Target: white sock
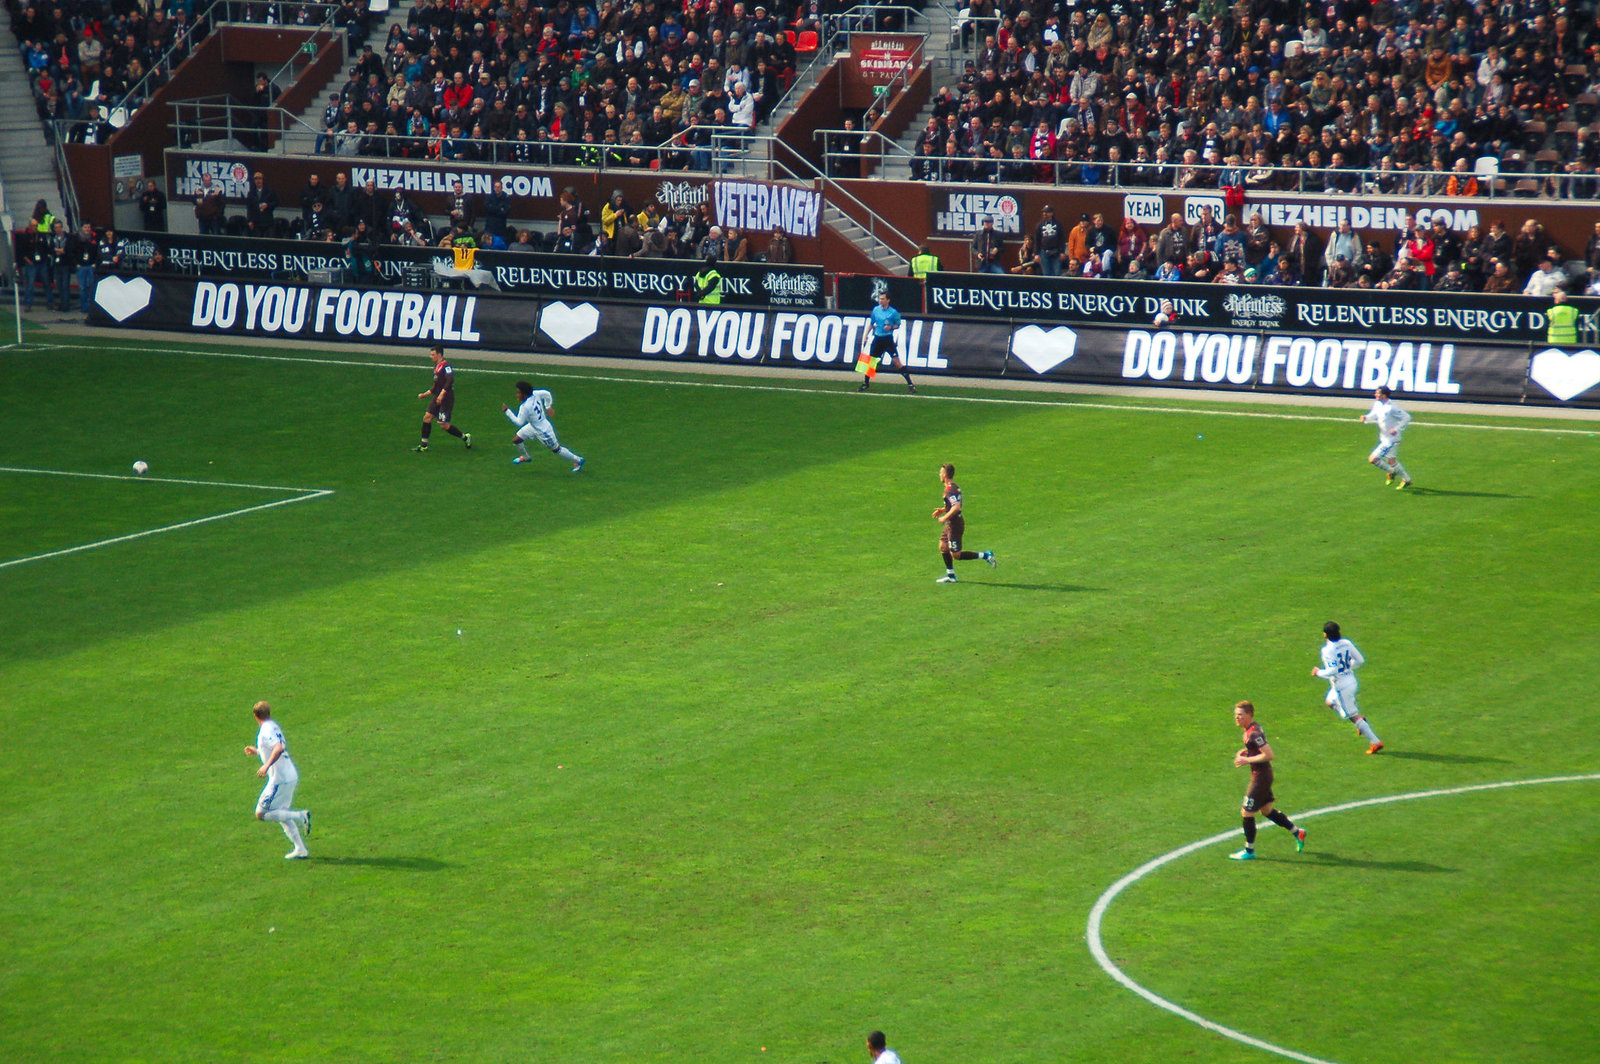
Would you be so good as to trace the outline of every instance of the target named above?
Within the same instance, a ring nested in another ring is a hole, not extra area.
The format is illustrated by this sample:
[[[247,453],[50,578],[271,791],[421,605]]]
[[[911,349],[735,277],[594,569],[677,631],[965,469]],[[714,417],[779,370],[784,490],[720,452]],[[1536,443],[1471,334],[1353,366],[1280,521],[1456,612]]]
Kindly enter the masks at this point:
[[[555,453],[560,457],[570,462],[576,463],[580,457],[563,446],[558,448]]]
[[[1379,744],[1380,740],[1365,718],[1356,722],[1356,726],[1362,735],[1372,744]]]
[[[282,827],[297,852],[303,852],[306,848],[301,835],[298,824],[295,820],[288,820],[283,822]]]
[[[530,457],[525,444],[518,442],[516,445],[521,454],[522,457],[526,458]]]
[[[263,815],[263,819],[272,822],[286,823],[298,819],[298,814],[290,810],[279,809],[267,810]]]
[[[1394,472],[1396,476],[1405,481],[1409,481],[1411,479],[1403,466],[1396,459],[1392,463]]]

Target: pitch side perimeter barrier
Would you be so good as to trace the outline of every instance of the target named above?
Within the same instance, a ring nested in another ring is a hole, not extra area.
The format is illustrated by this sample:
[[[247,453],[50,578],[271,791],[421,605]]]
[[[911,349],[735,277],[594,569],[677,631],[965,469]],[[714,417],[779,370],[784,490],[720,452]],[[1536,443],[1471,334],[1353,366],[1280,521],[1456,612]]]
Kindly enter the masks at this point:
[[[171,330],[206,337],[251,336],[317,342],[443,343],[452,348],[650,360],[709,366],[734,363],[851,374],[869,329],[864,313],[590,301],[571,296],[557,300],[454,291],[118,275],[98,273],[90,323],[104,327]],[[1416,341],[1374,333],[1364,338],[1339,338],[1284,331],[1067,325],[1028,316],[985,321],[948,316],[908,316],[900,341],[901,354],[918,378],[1004,377],[1080,383],[1359,397],[1384,384],[1401,398],[1600,407],[1600,353],[1530,344]]]

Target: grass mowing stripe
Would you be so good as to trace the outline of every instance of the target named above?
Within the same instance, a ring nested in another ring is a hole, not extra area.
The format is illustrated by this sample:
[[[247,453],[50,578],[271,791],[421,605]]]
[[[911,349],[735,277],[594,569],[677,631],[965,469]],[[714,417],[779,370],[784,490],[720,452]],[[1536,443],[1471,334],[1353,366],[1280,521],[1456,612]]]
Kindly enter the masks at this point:
[[[1334,1064],[1328,1061],[1281,1047],[1207,1019],[1149,990],[1135,981],[1110,959],[1103,946],[1101,928],[1104,916],[1110,905],[1124,890],[1163,866],[1199,850],[1236,837],[1233,829],[1185,845],[1151,860],[1119,879],[1102,894],[1090,911],[1086,933],[1089,950],[1100,967],[1117,982],[1154,1005],[1231,1040],[1307,1064]],[[1302,821],[1315,817],[1405,801],[1555,783],[1600,781],[1600,773],[1592,773],[1496,782],[1435,789],[1358,800],[1298,813],[1295,819]]]
[[[29,563],[82,552],[197,526],[247,514],[328,496],[335,493],[331,490],[316,490],[309,493],[165,526],[43,553],[0,562],[0,570]]]
[[[1346,416],[1274,413],[1265,411],[1218,410],[1153,405],[969,396],[879,394],[890,399],[1036,407],[1056,407],[1148,413],[1208,415],[1254,419],[1306,422],[1341,423],[1351,419]],[[615,377],[593,373],[576,373],[542,370],[543,377],[616,383],[805,394],[839,394],[839,389],[642,377]],[[407,364],[280,355],[247,354],[206,349],[162,348],[127,345],[104,345],[106,349],[232,359],[416,371],[416,367]],[[1600,437],[1600,431],[1513,425],[1487,425],[1416,420],[1414,424],[1436,428]],[[457,367],[458,373],[503,373],[500,369]],[[62,350],[64,345],[38,345],[38,350]]]

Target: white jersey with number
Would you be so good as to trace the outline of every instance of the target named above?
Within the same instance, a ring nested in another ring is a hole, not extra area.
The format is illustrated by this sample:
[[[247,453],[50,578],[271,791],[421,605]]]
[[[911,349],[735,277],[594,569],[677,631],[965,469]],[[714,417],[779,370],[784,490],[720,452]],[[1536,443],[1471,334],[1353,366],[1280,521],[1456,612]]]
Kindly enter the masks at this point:
[[[517,436],[524,440],[537,438],[553,451],[558,446],[555,429],[548,418],[548,411],[553,405],[553,398],[547,390],[534,390],[516,411],[506,410],[506,417],[518,427]]]
[[[298,778],[297,770],[288,750],[286,740],[282,731],[276,721],[269,718],[263,721],[259,730],[256,745],[259,757],[264,764],[268,761],[277,745],[283,744],[285,748],[282,756],[268,768],[269,783],[281,783],[296,782]]]
[[[1366,417],[1367,421],[1376,423],[1379,429],[1379,443],[1385,443],[1397,440],[1411,420],[1411,415],[1391,401],[1375,400]]]
[[[1365,659],[1353,643],[1347,637],[1334,641],[1325,641],[1320,651],[1323,667],[1317,670],[1317,675],[1328,680],[1333,689],[1343,691],[1353,691],[1359,686],[1354,671],[1364,664]]]

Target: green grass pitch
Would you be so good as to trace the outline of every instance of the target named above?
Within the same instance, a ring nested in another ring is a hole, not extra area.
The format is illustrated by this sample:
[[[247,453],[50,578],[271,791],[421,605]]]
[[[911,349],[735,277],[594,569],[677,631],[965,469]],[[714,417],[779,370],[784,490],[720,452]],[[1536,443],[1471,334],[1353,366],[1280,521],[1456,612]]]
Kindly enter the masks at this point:
[[[212,350],[117,337],[0,352],[11,407],[0,467],[124,475],[137,457],[153,466],[143,481],[0,472],[0,563],[179,525],[320,489],[330,494],[0,569],[0,1061],[865,1063],[864,1034],[881,1026],[910,1064],[1279,1060],[1153,1007],[1100,971],[1084,941],[1088,911],[1111,883],[1149,859],[1239,824],[1233,702],[1251,697],[1277,753],[1279,808],[1295,812],[1388,794],[1599,771],[1600,440],[1591,424],[1420,413],[1402,453],[1421,491],[1393,492],[1364,460],[1374,433],[1340,410],[998,393],[935,385],[904,399],[891,375],[868,397],[844,374],[785,381],[671,376],[634,363],[585,370],[461,361],[456,417],[476,449],[436,432],[431,454],[411,454],[430,368],[423,352]],[[1428,798],[1313,819],[1306,853],[1264,826],[1253,866],[1224,861],[1233,839],[1175,861],[1125,890],[1105,916],[1105,949],[1133,980],[1219,1025],[1336,1064],[1580,1061],[1600,1058],[1600,909],[1595,892],[1600,780]],[[253,701],[271,699],[303,773],[297,803],[315,810],[312,861],[286,862],[282,831],[254,820]],[[1330,617],[1363,649],[1362,704],[1390,748],[1377,758],[1324,707],[1310,669]],[[581,476],[542,450],[516,469],[500,408],[520,375],[551,389],[562,440],[590,459]],[[936,468],[957,463],[972,547],[997,551],[1000,568],[963,562],[959,585],[936,586]]]

